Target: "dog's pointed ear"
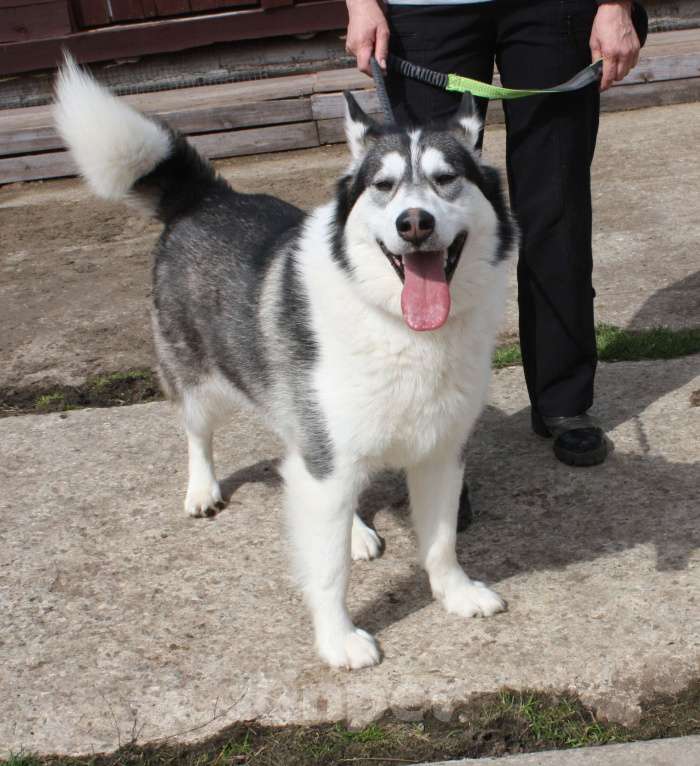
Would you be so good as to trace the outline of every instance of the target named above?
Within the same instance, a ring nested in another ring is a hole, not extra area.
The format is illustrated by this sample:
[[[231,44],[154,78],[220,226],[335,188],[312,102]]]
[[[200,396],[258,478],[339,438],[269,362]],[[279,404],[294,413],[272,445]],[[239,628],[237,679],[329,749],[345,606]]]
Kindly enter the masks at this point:
[[[348,146],[354,159],[359,161],[367,151],[368,147],[378,134],[379,130],[378,125],[362,109],[349,91],[345,91],[344,96],[346,101],[345,118],[345,129]]]
[[[462,97],[460,105],[450,124],[452,130],[462,142],[466,143],[470,149],[473,149],[477,144],[482,128],[482,123],[477,110],[475,100],[471,93],[465,92]]]

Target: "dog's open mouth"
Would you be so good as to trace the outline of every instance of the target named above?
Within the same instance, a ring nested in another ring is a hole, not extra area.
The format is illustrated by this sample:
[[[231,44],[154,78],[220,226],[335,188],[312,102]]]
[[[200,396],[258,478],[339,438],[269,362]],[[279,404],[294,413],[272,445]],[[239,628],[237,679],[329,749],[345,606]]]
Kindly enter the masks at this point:
[[[434,251],[418,251],[401,256],[393,253],[387,249],[383,242],[378,241],[380,247],[404,285],[401,298],[402,311],[406,322],[412,329],[420,331],[435,330],[442,326],[447,320],[451,303],[449,285],[459,262],[464,244],[467,237],[467,232],[461,232],[446,250]]]

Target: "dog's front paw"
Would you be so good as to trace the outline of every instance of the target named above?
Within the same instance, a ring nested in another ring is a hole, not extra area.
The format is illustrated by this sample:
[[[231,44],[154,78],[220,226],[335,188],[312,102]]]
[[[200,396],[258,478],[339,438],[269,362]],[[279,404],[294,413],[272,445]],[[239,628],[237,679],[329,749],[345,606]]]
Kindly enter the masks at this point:
[[[488,617],[505,610],[507,606],[505,600],[497,593],[487,587],[484,583],[477,581],[472,581],[465,574],[463,579],[453,583],[446,587],[441,597],[444,607],[448,612],[465,617]]]
[[[185,509],[187,514],[194,517],[209,516],[214,515],[223,505],[222,496],[218,482],[214,481],[204,484],[198,484],[189,486],[186,496],[185,503]]]
[[[318,652],[322,659],[330,666],[336,668],[357,669],[378,664],[380,660],[380,653],[375,639],[367,632],[358,628],[354,628],[349,632],[334,640],[330,639],[318,642]]]
[[[352,560],[370,560],[379,556],[382,548],[381,540],[375,531],[356,518],[353,523],[351,537],[351,554]]]

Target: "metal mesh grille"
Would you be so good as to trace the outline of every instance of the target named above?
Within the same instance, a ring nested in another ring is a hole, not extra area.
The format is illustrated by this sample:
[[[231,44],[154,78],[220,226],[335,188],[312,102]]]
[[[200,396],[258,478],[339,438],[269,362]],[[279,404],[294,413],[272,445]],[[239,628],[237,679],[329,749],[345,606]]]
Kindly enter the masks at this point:
[[[176,53],[92,65],[88,67],[97,80],[106,85],[117,95],[130,95],[267,78],[354,66],[354,59],[344,51],[344,42],[336,31],[317,35],[313,40],[277,39],[215,46]],[[6,109],[50,104],[52,96],[53,72],[43,72],[0,79],[0,109]]]

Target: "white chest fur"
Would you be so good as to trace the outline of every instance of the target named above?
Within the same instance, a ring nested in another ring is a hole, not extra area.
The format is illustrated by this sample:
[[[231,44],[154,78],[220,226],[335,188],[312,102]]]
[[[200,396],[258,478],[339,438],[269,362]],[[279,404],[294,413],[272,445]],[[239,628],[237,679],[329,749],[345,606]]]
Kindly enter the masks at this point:
[[[314,386],[335,445],[344,453],[377,466],[405,467],[419,461],[437,449],[461,447],[484,404],[489,377],[492,349],[503,302],[502,269],[489,265],[485,270],[487,285],[482,284],[478,304],[452,318],[438,331],[421,333],[410,330],[401,319],[365,302],[347,274],[319,250],[300,265],[310,298],[313,330],[318,342],[319,360],[314,379]]]

